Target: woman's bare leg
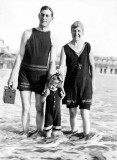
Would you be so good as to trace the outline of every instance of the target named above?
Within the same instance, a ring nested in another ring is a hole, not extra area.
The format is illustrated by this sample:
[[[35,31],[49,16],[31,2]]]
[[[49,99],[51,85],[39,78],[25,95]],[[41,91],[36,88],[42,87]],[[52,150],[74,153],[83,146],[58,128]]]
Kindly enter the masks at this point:
[[[89,111],[88,109],[81,109],[80,111],[83,123],[83,129],[84,135],[86,135],[90,133],[90,124]]]
[[[77,108],[69,108],[70,118],[70,123],[72,132],[74,132],[78,130],[77,125]]]

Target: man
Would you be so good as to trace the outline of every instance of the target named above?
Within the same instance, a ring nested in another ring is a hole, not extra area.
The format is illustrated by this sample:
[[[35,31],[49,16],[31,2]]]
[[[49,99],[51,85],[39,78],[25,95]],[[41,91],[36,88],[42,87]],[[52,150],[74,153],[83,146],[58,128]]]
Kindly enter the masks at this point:
[[[10,87],[14,85],[14,81],[16,73],[19,72],[18,81],[18,88],[20,92],[22,104],[22,119],[23,133],[27,135],[29,131],[30,117],[31,97],[32,92],[36,93],[35,94],[35,101],[37,114],[36,117],[36,123],[38,134],[39,132],[40,134],[43,129],[44,121],[44,106],[41,102],[40,100],[40,96],[43,90],[44,90],[45,84],[47,80],[50,75],[55,73],[56,71],[55,63],[56,57],[56,46],[55,41],[50,31],[49,30],[49,25],[50,23],[53,19],[53,12],[51,8],[47,6],[43,6],[40,11],[39,16],[38,14],[39,22],[39,26],[36,28],[31,29],[24,31],[21,41],[20,50],[19,54],[18,54],[8,81],[8,86]]]

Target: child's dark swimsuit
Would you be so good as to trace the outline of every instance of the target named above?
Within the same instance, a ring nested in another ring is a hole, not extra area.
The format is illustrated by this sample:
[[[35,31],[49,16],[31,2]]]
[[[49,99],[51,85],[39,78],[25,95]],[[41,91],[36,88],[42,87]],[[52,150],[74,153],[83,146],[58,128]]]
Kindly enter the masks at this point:
[[[46,100],[46,106],[45,117],[45,121],[44,130],[47,131],[51,129],[56,130],[60,130],[61,128],[61,107],[60,102],[61,104],[60,98],[58,94],[58,90],[56,91],[50,91],[50,96],[49,94]]]
[[[66,59],[67,71],[64,86],[65,91],[66,95],[64,99],[63,98],[63,102],[65,105],[66,103],[68,108],[72,107],[76,107],[76,106],[80,105],[81,107],[85,105],[90,105],[92,101],[92,81],[90,71],[89,55],[90,51],[90,45],[89,43],[85,43],[85,45],[80,56],[77,55],[74,50],[70,48],[68,44],[64,46],[64,50],[66,55]]]
[[[32,34],[27,43],[25,47],[25,52],[21,65],[19,73],[18,82],[18,88],[20,91],[27,90],[33,91],[37,93],[41,94],[43,90],[47,79],[48,63],[48,59],[49,53],[51,49],[51,42],[50,35],[50,31],[46,32],[42,32],[37,30],[38,29],[33,28],[32,30]]]

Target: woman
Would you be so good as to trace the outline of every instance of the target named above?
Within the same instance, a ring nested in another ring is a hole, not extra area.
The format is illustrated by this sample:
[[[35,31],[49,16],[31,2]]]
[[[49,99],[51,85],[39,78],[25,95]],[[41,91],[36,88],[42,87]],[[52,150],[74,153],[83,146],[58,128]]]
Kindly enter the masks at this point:
[[[82,41],[82,37],[84,33],[84,28],[83,24],[79,21],[75,21],[71,26],[71,28],[72,40],[68,43],[62,47],[60,62],[60,66],[59,71],[64,75],[66,75],[64,82],[64,87],[66,95],[64,99],[63,98],[63,103],[67,105],[67,108],[69,108],[70,118],[70,123],[72,132],[74,133],[78,131],[77,126],[77,107],[79,106],[83,124],[83,133],[81,138],[85,138],[87,140],[91,136],[90,131],[90,120],[89,115],[90,109],[92,102],[92,96],[93,92],[95,89],[95,67],[94,60],[93,56],[91,52],[91,47],[89,43]]]

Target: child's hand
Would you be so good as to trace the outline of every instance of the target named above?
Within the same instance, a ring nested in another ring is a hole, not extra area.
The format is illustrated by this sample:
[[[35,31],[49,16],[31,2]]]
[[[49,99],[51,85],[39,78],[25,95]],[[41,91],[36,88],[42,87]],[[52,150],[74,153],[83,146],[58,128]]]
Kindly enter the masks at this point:
[[[62,88],[58,88],[58,93],[60,98],[63,99],[65,96],[65,92],[63,86]]]

